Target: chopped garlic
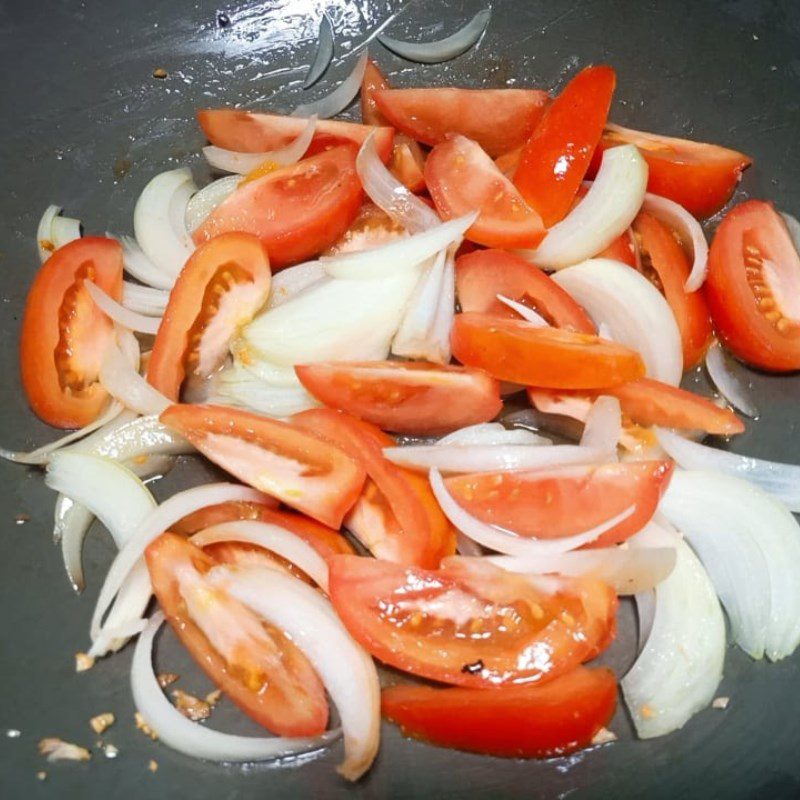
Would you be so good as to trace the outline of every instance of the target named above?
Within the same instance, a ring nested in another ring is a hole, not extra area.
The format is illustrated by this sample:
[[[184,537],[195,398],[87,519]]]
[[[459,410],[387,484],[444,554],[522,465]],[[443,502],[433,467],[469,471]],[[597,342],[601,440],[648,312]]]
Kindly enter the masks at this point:
[[[217,689],[205,695],[205,702],[211,706],[215,706],[219,701],[222,695],[222,690]]]
[[[75,653],[75,664],[76,672],[82,672],[91,669],[94,665],[95,659],[87,654],[82,652]]]
[[[40,771],[36,773],[36,776],[39,781],[45,781],[47,777],[47,772],[45,771]]]
[[[181,690],[174,690],[172,694],[175,700],[175,706],[184,716],[193,721],[198,721],[209,718],[211,712],[211,708],[209,703]]]
[[[712,702],[712,708],[724,710],[729,706],[730,698],[726,696],[720,696],[715,698]]]
[[[617,735],[604,727],[600,728],[591,741],[592,745],[600,745],[612,742],[617,740]]]
[[[119,752],[117,748],[112,744],[106,744],[103,749],[105,757],[109,759],[113,759],[116,758]]]
[[[159,673],[157,678],[159,685],[162,689],[177,681],[179,679],[179,675],[172,673]]]
[[[80,746],[66,742],[56,737],[49,737],[41,740],[38,744],[39,754],[47,756],[48,761],[64,760],[87,761],[91,759],[91,754],[89,750]]]
[[[148,768],[149,770],[154,773],[158,770],[158,764],[156,760],[152,759],[149,761]]]
[[[90,724],[95,733],[101,734],[115,722],[115,717],[113,713],[107,712],[98,715],[90,719]]]
[[[137,711],[134,716],[137,729],[154,740],[158,740],[158,734],[150,727],[141,714]]]

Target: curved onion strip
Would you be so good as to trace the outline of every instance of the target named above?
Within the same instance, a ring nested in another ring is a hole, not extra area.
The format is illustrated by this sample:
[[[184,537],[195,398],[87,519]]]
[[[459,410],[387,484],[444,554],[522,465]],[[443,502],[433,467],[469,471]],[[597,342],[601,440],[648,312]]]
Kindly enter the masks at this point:
[[[622,434],[622,424],[620,404],[618,398],[607,396],[600,396],[594,402],[588,414],[580,442],[581,446],[594,449],[605,450],[609,453],[612,460],[616,460],[617,446]]]
[[[163,316],[169,297],[169,292],[162,290],[129,282],[123,280],[122,305],[127,309],[151,316]]]
[[[82,551],[84,539],[94,519],[94,514],[82,504],[75,502],[65,495],[59,494],[55,507],[54,518],[54,539],[60,542],[65,569],[69,580],[74,590],[79,593],[85,586],[85,581],[82,563]]]
[[[199,486],[175,494],[159,505],[137,526],[124,546],[116,556],[107,573],[94,610],[91,625],[92,640],[97,639],[101,629],[101,621],[125,581],[137,564],[147,572],[142,557],[147,546],[171,526],[189,514],[208,506],[230,501],[265,502],[265,496],[252,488],[229,483],[218,483]]]
[[[456,551],[459,555],[471,557],[483,557],[485,552],[481,545],[464,535],[461,531],[456,531]]]
[[[338,729],[313,738],[248,737],[221,733],[189,720],[165,697],[153,671],[152,654],[154,636],[165,620],[161,611],[153,615],[138,640],[133,658],[131,673],[131,685],[135,706],[150,727],[166,745],[190,757],[223,762],[247,762],[277,759],[322,749],[341,735]]]
[[[440,63],[453,59],[467,51],[477,43],[488,25],[491,15],[491,9],[487,8],[479,12],[465,25],[455,33],[443,39],[426,43],[411,42],[399,40],[381,34],[377,36],[379,42],[394,53],[407,60],[423,63]]]
[[[534,310],[523,304],[513,300],[501,294],[497,294],[496,298],[501,302],[519,314],[522,318],[538,327],[550,327],[549,323],[540,315]]]
[[[84,285],[95,304],[114,322],[132,331],[153,335],[157,333],[161,320],[157,317],[148,317],[133,311],[118,303],[95,284],[90,281],[84,281]]]
[[[354,280],[364,280],[379,279],[416,267],[450,245],[461,240],[464,233],[478,216],[477,212],[467,214],[408,237],[399,239],[378,247],[322,258],[320,262],[328,274],[335,278]]]
[[[49,205],[45,210],[38,225],[36,237],[37,241],[37,247],[39,254],[41,263],[44,263],[52,253],[55,248],[52,236],[52,227],[53,221],[62,211],[62,207],[54,205]]]
[[[634,145],[625,145],[605,150],[596,178],[587,194],[567,216],[552,227],[536,250],[519,252],[522,256],[545,268],[560,269],[580,262],[605,249],[630,226],[640,209],[645,195],[648,173],[647,164]]]
[[[234,344],[231,349],[234,355],[234,366],[240,368],[243,378],[245,374],[251,377],[255,377],[272,387],[281,388],[297,388],[302,386],[297,376],[293,366],[276,365],[262,359],[254,360],[245,357],[244,361],[239,358],[239,352]]]
[[[145,187],[138,199],[134,211],[134,229],[137,242],[150,261],[160,270],[174,280],[195,249],[186,226],[186,209],[190,198],[197,190],[189,168],[180,168],[156,175]]]
[[[746,389],[738,377],[732,370],[728,363],[724,352],[719,342],[715,341],[707,351],[705,359],[706,369],[715,387],[722,397],[738,410],[747,416],[756,419],[759,415],[759,411],[749,396]]]
[[[744,479],[757,486],[786,505],[789,510],[796,513],[800,512],[800,466],[769,461],[733,453],[697,443],[666,429],[655,428],[655,433],[662,448],[684,469],[715,471]]]
[[[167,398],[147,382],[138,372],[115,343],[111,343],[107,350],[99,374],[99,381],[109,394],[121,402],[127,407],[143,415],[158,415],[172,403]]]
[[[676,202],[654,194],[646,193],[643,202],[643,209],[662,220],[679,234],[684,242],[691,244],[693,262],[690,274],[685,283],[684,288],[686,292],[693,292],[700,288],[704,282],[707,272],[708,244],[701,226],[697,219]]]
[[[187,203],[185,214],[185,224],[188,231],[192,233],[203,223],[210,213],[236,190],[241,182],[242,177],[237,174],[223,177],[213,181],[195,193]]]
[[[52,220],[51,229],[51,240],[55,248],[58,249],[70,242],[81,238],[81,224],[80,220],[74,218],[64,217],[58,215]]]
[[[585,308],[596,324],[605,323],[610,329],[614,340],[639,352],[645,363],[649,377],[675,386],[679,384],[683,370],[681,336],[674,316],[664,297],[650,281],[637,271],[617,261],[606,259],[591,259],[561,271],[553,276],[554,280]]]
[[[656,596],[654,590],[637,593],[634,598],[636,607],[637,621],[637,654],[640,654],[646,645],[651,632],[655,615],[655,606]]]
[[[800,525],[784,505],[762,490],[746,481],[718,473],[694,471],[677,471],[660,505],[661,512],[683,532],[703,561],[728,612],[734,637],[745,652],[758,659],[763,651],[773,662],[790,655],[800,643],[800,559]]]
[[[318,40],[316,54],[303,82],[303,89],[307,89],[314,85],[324,73],[329,65],[333,57],[333,32],[331,24],[327,14],[323,13],[320,23],[318,34]]]
[[[551,440],[525,429],[507,429],[500,423],[484,423],[466,427],[449,434],[438,440],[437,446],[444,446],[448,445],[465,447],[480,445],[493,446],[516,445],[552,445]]]
[[[335,116],[344,110],[355,98],[360,88],[368,60],[368,51],[365,49],[359,58],[352,72],[336,89],[318,100],[298,105],[292,113],[292,116],[308,117],[315,114],[320,118],[325,119]]]
[[[326,562],[317,551],[297,535],[279,526],[255,520],[242,520],[223,523],[205,529],[191,537],[191,541],[197,546],[203,548],[210,544],[229,541],[244,542],[256,545],[275,553],[298,567],[327,593],[328,589],[328,568]]]
[[[711,582],[701,564],[687,544],[679,540],[676,544],[676,564],[670,576],[656,587],[653,623],[647,642],[636,661],[620,683],[639,737],[652,738],[664,735],[680,728],[697,712],[709,706],[721,680],[725,651],[725,622]]]
[[[355,781],[369,769],[378,751],[380,730],[380,689],[377,672],[371,657],[352,639],[330,604],[316,590],[294,577],[263,567],[234,567],[221,565],[213,568],[207,573],[209,580],[288,635],[310,661],[336,706],[341,720],[345,750],[345,760],[336,770],[346,778]]]
[[[106,231],[106,236],[119,241],[123,249],[123,260],[124,270],[132,276],[147,286],[167,291],[172,288],[176,276],[165,273],[154,264],[146,255],[134,238],[126,235],[117,236]]]
[[[632,515],[636,507],[631,506],[611,519],[587,531],[567,537],[548,539],[524,538],[481,521],[469,513],[459,505],[448,491],[438,470],[434,468],[430,470],[429,479],[434,494],[443,512],[454,526],[467,536],[487,548],[510,555],[535,557],[568,552],[591,542]]]
[[[555,445],[548,447],[537,445],[511,444],[502,446],[482,445],[419,445],[387,448],[383,450],[385,457],[399,465],[424,472],[432,468],[448,473],[489,472],[503,470],[532,470],[557,466],[576,465],[608,462],[608,451],[592,449],[574,445]]]
[[[300,264],[284,269],[272,276],[270,287],[270,294],[267,304],[267,309],[275,308],[316,283],[327,277],[326,269],[317,261]]]
[[[429,336],[426,351],[428,359],[437,363],[449,364],[451,359],[451,336],[455,315],[455,245],[451,245],[447,250],[445,262],[441,293],[432,331]]]
[[[268,416],[281,418],[321,405],[302,385],[288,386],[273,386],[236,363],[217,374],[214,383],[215,393],[209,398],[209,402],[219,405],[241,406]]]
[[[370,199],[396,222],[413,234],[426,230],[440,224],[441,220],[436,212],[414,194],[393,175],[378,156],[374,140],[374,133],[370,133],[362,145],[356,159],[356,169],[365,192]]]
[[[305,127],[291,143],[280,149],[256,153],[248,152],[237,152],[210,145],[203,148],[203,153],[210,166],[221,171],[246,175],[267,161],[276,168],[293,164],[300,160],[307,150],[313,138],[316,126],[317,116],[312,114],[309,118]]]

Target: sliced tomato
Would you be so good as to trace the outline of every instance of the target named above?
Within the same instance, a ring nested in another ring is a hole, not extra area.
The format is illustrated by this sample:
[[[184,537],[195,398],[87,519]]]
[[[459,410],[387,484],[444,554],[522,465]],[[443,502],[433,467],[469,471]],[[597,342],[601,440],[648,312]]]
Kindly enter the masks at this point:
[[[229,342],[239,327],[249,322],[265,303],[269,295],[271,276],[269,261],[266,250],[258,238],[249,234],[228,233],[218,236],[197,248],[185,265],[170,293],[169,300],[155,339],[147,370],[148,382],[171,400],[178,401],[183,383],[187,379],[202,384],[220,367],[228,355]]]
[[[454,366],[445,366],[420,362],[381,361],[377,362],[332,362],[296,366],[295,371],[301,382],[312,395],[330,407],[346,411],[383,429],[405,434],[440,435],[470,425],[488,421],[494,418],[502,408],[498,382],[482,371]]]
[[[408,470],[398,467],[383,456],[382,448],[395,446],[395,441],[379,429],[348,414],[328,409],[313,409],[296,414],[291,420],[294,424],[327,440],[339,447],[362,465],[368,476],[363,492],[344,523],[374,555],[397,563],[429,567],[438,565],[442,557],[454,552],[454,534],[436,501],[426,480]]]
[[[610,387],[643,376],[644,364],[637,353],[619,344],[601,339],[596,336],[561,329],[537,327],[522,320],[505,319],[487,314],[469,312],[456,315],[451,338],[453,355],[464,364],[484,370],[498,379],[522,384],[559,388],[585,389]]]
[[[624,144],[635,144],[647,162],[649,170],[648,191],[677,202],[698,218],[708,217],[720,210],[730,198],[740,179],[743,171],[752,164],[752,159],[743,154],[717,145],[670,137],[609,125],[600,141],[590,174],[595,174],[605,149]]]
[[[615,675],[607,668],[589,669],[580,667],[541,686],[506,687],[493,690],[465,688],[439,688],[417,685],[398,685],[383,690],[381,698],[382,714],[399,725],[404,735],[423,740],[434,745],[507,758],[547,758],[565,755],[590,745],[596,733],[610,722],[616,706],[617,690]]]
[[[353,549],[345,537],[337,531],[298,513],[282,510],[260,503],[232,501],[204,508],[186,517],[171,527],[172,532],[190,535],[209,527],[227,522],[242,520],[255,520],[276,525],[286,529],[297,535],[313,548],[324,558],[339,553],[354,553]]]
[[[540,215],[529,207],[509,179],[504,176],[477,143],[460,135],[453,135],[432,150],[426,161],[424,175],[426,184],[438,211],[445,220],[479,210],[479,217],[464,235],[471,241],[491,247],[507,247],[534,248],[546,234]]]
[[[334,556],[330,561],[330,599],[349,632],[368,652],[390,666],[444,683],[475,687],[541,683],[559,677],[595,655],[613,636],[617,596],[605,585],[589,579],[559,579],[558,589],[545,591],[526,578],[505,571],[480,559],[449,558],[440,570],[424,570],[356,556]]]
[[[248,716],[277,735],[286,736],[313,736],[321,734],[327,726],[328,706],[324,689],[312,666],[292,641],[277,629],[262,622],[253,612],[205,579],[205,573],[221,562],[178,535],[165,533],[148,546],[145,555],[155,595],[171,627],[197,663],[214,683]]]
[[[640,270],[664,295],[673,313],[681,335],[684,366],[684,371],[696,366],[703,357],[713,337],[709,308],[702,292],[685,292],[684,285],[691,271],[691,265],[685,251],[671,230],[662,222],[646,212],[641,212],[634,222],[633,227],[637,239],[640,259]]]
[[[567,537],[587,531],[632,508],[633,513],[601,536],[590,545],[597,548],[622,542],[643,528],[655,513],[659,502],[670,481],[674,465],[669,461],[639,461],[634,462],[558,468],[532,472],[518,471],[461,475],[446,479],[447,487],[459,504],[472,515],[485,522],[512,531],[521,536],[543,539]]]
[[[779,372],[800,370],[800,257],[785,223],[771,203],[751,200],[737,206],[728,213],[718,227],[713,239],[709,256],[709,270],[704,290],[718,334],[727,347],[741,359],[761,369]]]
[[[514,176],[514,182],[527,203],[539,213],[546,227],[550,227],[562,219],[570,208],[590,164],[594,152],[603,132],[616,82],[616,75],[612,67],[601,65],[585,68],[574,77],[550,105],[523,147],[519,163]]]
[[[394,127],[416,140],[429,145],[435,145],[443,141],[448,133],[461,134],[477,142],[490,156],[495,157],[522,145],[537,124],[549,99],[545,91],[520,89],[478,90],[454,88],[430,88],[426,89],[378,89],[374,95],[379,110]]]
[[[458,257],[456,264],[456,286],[458,298],[462,311],[484,313],[514,319],[518,318],[518,314],[496,298],[499,294],[521,303],[535,310],[553,326],[590,334],[597,332],[595,326],[582,307],[575,302],[569,294],[537,267],[519,256],[502,250],[490,249],[474,251]]]
[[[332,255],[350,252],[354,252],[380,246],[405,235],[405,229],[374,204],[366,201],[361,207],[355,219],[345,233],[325,251],[323,255]]]
[[[331,527],[338,528],[344,516],[359,496],[365,477],[364,470],[356,461],[337,447],[292,425],[228,407],[196,405],[172,405],[161,414],[161,421],[181,434],[209,459],[244,482]]]
[[[192,236],[198,245],[222,233],[236,231],[254,234],[266,245],[273,270],[315,256],[335,242],[347,229],[358,213],[363,195],[355,167],[356,147],[348,144],[330,149],[292,165],[278,169],[241,186],[213,210]]]
[[[285,147],[300,135],[308,122],[306,118],[261,113],[234,109],[202,109],[197,112],[198,122],[209,141],[216,146],[239,152],[267,152]],[[392,151],[394,132],[391,127],[378,127],[337,120],[321,119],[316,122],[314,137],[309,155],[319,151],[326,143],[348,141],[360,146],[370,133],[374,132],[377,151],[383,160],[387,161]]]
[[[122,288],[122,249],[117,241],[100,237],[82,237],[56,250],[40,268],[28,293],[21,327],[19,351],[22,384],[31,408],[44,422],[59,428],[78,428],[88,424],[98,417],[108,400],[108,394],[98,382],[99,371],[108,345],[114,340],[113,323],[95,304],[84,285],[85,280],[93,282],[114,299],[120,301]]]
[[[376,91],[390,88],[390,84],[381,70],[372,59],[368,59],[362,80],[360,94],[360,101],[362,122],[367,125],[378,126],[386,126],[390,124],[378,107],[374,96]]]
[[[636,248],[634,243],[632,230],[628,229],[616,239],[606,248],[602,251],[594,256],[594,258],[605,258],[621,262],[635,268],[638,266]]]

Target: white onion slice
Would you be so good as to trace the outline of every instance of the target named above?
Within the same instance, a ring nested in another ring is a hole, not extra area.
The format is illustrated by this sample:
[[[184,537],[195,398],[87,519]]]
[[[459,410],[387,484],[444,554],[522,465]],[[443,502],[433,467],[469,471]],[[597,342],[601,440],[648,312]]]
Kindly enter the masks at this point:
[[[405,237],[378,247],[321,258],[320,262],[328,274],[336,278],[352,280],[370,280],[391,277],[402,271],[414,268],[455,242],[460,241],[464,233],[476,219],[477,211],[448,221],[409,237]]]
[[[186,226],[186,209],[190,198],[197,190],[189,168],[180,168],[156,175],[145,187],[138,199],[134,211],[134,229],[137,242],[150,261],[166,275],[175,279],[194,250],[194,246]]]
[[[80,593],[85,588],[85,581],[82,562],[82,550],[85,537],[95,518],[93,513],[86,507],[63,494],[59,494],[55,507],[54,518],[54,539],[61,544],[62,556],[66,572],[71,585],[76,592]]]
[[[457,503],[448,490],[438,470],[434,468],[430,470],[429,479],[434,494],[444,514],[457,529],[481,545],[495,551],[515,556],[536,557],[568,552],[594,541],[604,533],[630,517],[635,512],[635,507],[631,506],[616,516],[593,528],[572,536],[553,539],[541,539],[522,537],[483,522],[470,514]]]
[[[630,226],[640,209],[645,195],[648,173],[647,164],[633,144],[608,149],[604,152],[600,168],[588,193],[566,217],[552,227],[536,250],[519,252],[542,268],[560,269],[578,263],[605,249]]]
[[[80,220],[74,218],[64,217],[59,215],[52,220],[51,231],[51,239],[56,250],[70,242],[81,238],[81,224]]]
[[[209,580],[287,634],[311,662],[336,706],[341,720],[345,750],[345,761],[336,769],[347,779],[355,781],[369,769],[377,753],[380,733],[380,689],[377,672],[371,657],[352,639],[330,604],[315,590],[296,578],[268,568],[219,566],[207,572]]]
[[[467,51],[477,43],[488,25],[491,15],[491,7],[478,12],[466,25],[450,36],[440,40],[424,43],[413,42],[398,40],[382,34],[377,36],[378,41],[394,53],[407,60],[423,63],[440,63],[453,59]]]
[[[191,541],[200,548],[218,542],[233,541],[251,543],[275,553],[298,567],[311,578],[327,593],[328,589],[328,570],[327,563],[317,551],[297,535],[279,526],[256,520],[241,520],[223,523],[207,528],[191,537]]]
[[[701,226],[697,219],[676,202],[654,194],[646,193],[644,198],[643,209],[664,222],[678,232],[684,242],[691,245],[693,260],[692,268],[684,286],[685,292],[693,292],[700,288],[704,282],[707,272],[708,244]]]
[[[593,403],[586,420],[583,433],[580,442],[580,446],[600,450],[607,450],[610,460],[616,460],[617,452],[617,446],[622,434],[622,424],[620,404],[618,398],[607,396],[600,396]]]
[[[490,472],[504,470],[533,470],[559,466],[604,463],[608,461],[608,451],[587,448],[574,445],[556,445],[544,447],[537,444],[480,445],[463,446],[459,445],[440,445],[436,444],[384,448],[383,452],[386,458],[399,465],[420,471],[426,471],[433,468],[446,473]]]
[[[764,653],[774,662],[793,653],[800,642],[800,556],[800,526],[786,507],[759,488],[741,479],[713,472],[676,471],[660,505],[661,512],[682,531],[702,560],[728,613],[734,638],[743,650],[756,659]]]
[[[37,241],[37,247],[39,254],[41,263],[44,263],[50,256],[56,247],[52,237],[52,227],[53,221],[62,211],[61,207],[54,205],[49,205],[45,210],[38,225],[36,237]]]
[[[333,57],[333,33],[332,26],[327,14],[323,13],[319,28],[316,54],[303,82],[303,89],[307,89],[314,85],[324,73],[329,65]]]
[[[318,407],[320,403],[301,385],[289,386],[276,386],[270,384],[236,363],[218,373],[214,381],[215,394],[208,400],[214,404],[221,405],[243,406],[251,410],[272,417],[283,418],[307,409]]]
[[[169,298],[169,292],[150,287],[123,281],[122,305],[126,308],[139,313],[151,316],[159,317],[163,315]]]
[[[360,88],[368,61],[368,51],[365,49],[359,58],[352,72],[336,89],[318,100],[299,105],[292,111],[292,116],[307,117],[315,114],[322,119],[333,117],[343,111],[355,98]]]
[[[610,328],[614,340],[639,352],[645,363],[648,376],[677,387],[682,376],[683,362],[680,332],[671,309],[664,297],[653,284],[637,271],[617,261],[606,259],[591,259],[561,271],[553,276],[554,280],[584,307],[597,326],[604,322]]]
[[[453,445],[463,447],[481,445],[492,446],[515,445],[551,445],[552,441],[531,431],[523,429],[507,429],[500,423],[484,423],[465,427],[447,435],[438,440],[437,446]]]
[[[378,155],[374,140],[374,133],[370,133],[362,145],[356,159],[356,169],[365,192],[370,199],[396,222],[413,234],[426,230],[440,224],[440,219],[437,213],[415,195],[390,172]]]
[[[534,310],[523,304],[513,300],[501,294],[497,294],[496,298],[501,302],[519,314],[522,318],[538,327],[550,327],[549,323],[540,315]]]
[[[702,565],[686,543],[679,540],[676,544],[676,564],[670,576],[656,587],[655,613],[647,643],[634,664],[621,682],[623,693],[639,737],[645,739],[665,735],[680,728],[696,713],[710,705],[721,679],[725,652],[725,622],[711,582]]]
[[[451,359],[451,335],[455,317],[455,259],[456,245],[451,245],[447,250],[445,261],[442,289],[432,331],[430,332],[426,349],[426,353],[431,361],[444,364],[449,364]]]
[[[116,344],[111,343],[106,352],[99,374],[99,381],[109,394],[121,402],[127,407],[143,415],[158,415],[170,405],[171,401],[147,382],[125,356]]]
[[[111,320],[132,331],[153,335],[157,333],[161,320],[157,317],[148,317],[131,310],[118,303],[99,287],[91,281],[84,281],[84,286],[94,302]]]
[[[134,653],[131,672],[131,685],[135,706],[150,728],[155,731],[164,744],[190,757],[223,762],[248,762],[278,759],[318,750],[328,745],[340,735],[339,728],[315,738],[249,737],[227,734],[212,730],[201,724],[189,720],[165,697],[153,669],[152,658],[153,638],[164,621],[163,613],[154,614],[140,636]]]
[[[707,351],[705,359],[705,366],[712,381],[717,390],[723,398],[738,410],[747,416],[755,419],[759,416],[759,412],[739,378],[732,370],[726,358],[724,351],[719,342],[715,341]]]
[[[195,193],[188,201],[185,213],[185,224],[188,231],[192,233],[199,228],[211,212],[215,209],[237,189],[243,178],[237,174],[223,177],[213,181]]]
[[[172,288],[176,276],[164,272],[150,260],[133,237],[123,235],[118,237],[113,234],[107,232],[105,236],[118,240],[122,246],[124,270],[129,274],[147,286],[167,291]]]
[[[240,368],[242,379],[246,375],[252,378],[257,378],[264,383],[277,388],[298,388],[302,386],[293,366],[276,365],[262,359],[255,359],[247,357],[246,342],[240,340],[231,345],[231,351],[234,357],[234,366]],[[233,372],[234,370],[229,367],[224,372]]]
[[[306,289],[318,283],[327,276],[326,269],[317,261],[300,264],[284,269],[271,277],[270,294],[267,305],[267,309],[275,308]]]

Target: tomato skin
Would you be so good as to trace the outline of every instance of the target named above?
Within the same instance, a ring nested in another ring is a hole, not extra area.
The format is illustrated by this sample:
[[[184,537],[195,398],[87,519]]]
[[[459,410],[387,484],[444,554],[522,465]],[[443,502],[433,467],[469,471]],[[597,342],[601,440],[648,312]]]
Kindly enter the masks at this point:
[[[97,418],[108,401],[108,394],[97,381],[106,345],[113,341],[113,323],[97,307],[80,281],[87,277],[118,302],[122,298],[122,248],[115,240],[99,237],[83,237],[56,250],[39,269],[28,292],[21,326],[19,350],[21,379],[29,404],[38,417],[52,426],[63,428],[81,428]],[[71,373],[88,386],[77,391],[62,389],[62,380],[68,381]]]
[[[633,234],[631,229],[628,229],[616,239],[605,249],[592,258],[605,258],[621,262],[631,267],[637,268],[637,258],[633,240]]]
[[[274,629],[264,628],[257,618],[235,600],[214,594],[206,605],[216,607],[220,605],[227,609],[227,616],[219,619],[251,626],[250,630],[261,632],[267,639],[266,657],[273,655],[271,669],[265,670],[264,647],[256,648],[247,637],[245,627],[237,645],[236,656],[233,662],[215,647],[191,615],[188,605],[180,590],[179,575],[182,569],[203,574],[220,562],[179,536],[166,532],[147,547],[145,557],[156,597],[171,627],[203,671],[246,714],[257,723],[281,736],[312,736],[321,734],[327,726],[328,706],[323,686],[307,659],[288,638]],[[236,632],[226,627],[224,634],[232,638]],[[257,689],[247,683],[257,681],[262,685]]]
[[[549,106],[523,148],[513,181],[527,203],[539,213],[546,227],[550,228],[567,214],[584,177],[603,132],[616,83],[616,75],[612,67],[602,65],[585,68],[571,80]]]
[[[400,726],[403,734],[439,746],[507,758],[547,758],[566,755],[590,745],[595,734],[611,720],[616,706],[617,690],[615,675],[607,668],[588,669],[580,667],[542,686],[493,689],[441,688],[417,685],[398,685],[383,690],[381,698],[382,715]]]
[[[771,203],[751,199],[736,206],[724,218],[715,232],[709,254],[709,269],[704,291],[718,335],[727,347],[740,359],[758,368],[776,372],[800,370],[800,331],[798,324],[795,286],[800,276],[800,259],[785,224]],[[770,279],[764,272],[764,261],[770,261],[775,278]],[[782,298],[775,295],[775,282],[780,286]]]
[[[586,312],[566,291],[537,267],[514,253],[493,249],[474,251],[458,257],[456,261],[456,291],[462,311],[484,313],[518,320],[517,313],[496,298],[500,294],[534,309],[554,326],[588,334],[596,334],[596,328]]]
[[[502,408],[498,382],[483,372],[466,368],[417,362],[380,361],[376,362],[331,362],[295,366],[295,372],[305,388],[327,406],[346,411],[383,429],[401,433],[425,435],[441,435],[469,425],[487,422],[495,417]]]
[[[564,674],[598,653],[613,636],[617,597],[603,583],[586,579],[563,579],[554,595],[543,592],[527,579],[492,566],[483,559],[449,558],[439,570],[425,570],[357,556],[335,556],[329,561],[331,602],[352,636],[375,657],[386,664],[421,677],[456,685],[478,688],[544,683]],[[481,618],[474,617],[479,607]],[[516,622],[511,626],[509,613]]]
[[[271,278],[269,260],[265,247],[256,237],[249,234],[229,233],[219,235],[199,247],[192,255],[180,273],[170,294],[169,300],[155,339],[147,370],[147,381],[171,400],[178,401],[181,386],[187,376],[187,358],[196,357],[198,369],[202,360],[196,350],[202,345],[202,337],[216,316],[200,317],[212,313],[207,298],[212,281],[219,292],[213,290],[211,303],[219,309],[223,301],[222,290],[241,292],[244,285],[251,284],[248,307],[238,306],[236,310],[236,321],[239,326],[249,322],[268,298]],[[216,369],[227,354],[227,342],[220,342],[218,357],[206,372],[198,376],[203,380]],[[194,329],[198,344],[194,345],[191,340]]]
[[[255,234],[265,244],[273,270],[311,258],[332,244],[346,231],[357,215],[363,198],[363,192],[355,168],[356,147],[347,143],[322,152],[242,185],[215,209],[192,235],[198,245],[222,233],[234,231]]]
[[[417,141],[433,146],[442,142],[449,133],[461,134],[477,142],[490,156],[495,157],[522,145],[539,120],[549,99],[545,91],[520,89],[476,90],[453,88],[423,89],[380,89],[373,94],[378,108],[394,127]]]
[[[570,389],[596,389],[614,386],[644,375],[644,366],[638,354],[627,348],[591,335],[553,328],[538,328],[521,320],[504,319],[487,314],[469,312],[456,315],[451,338],[453,354],[463,364],[485,370],[498,379],[521,384]]]
[[[639,461],[624,463],[611,463],[598,466],[557,468],[548,470],[468,474],[447,478],[445,484],[459,505],[481,521],[512,531],[520,536],[544,539],[567,537],[586,531],[633,507],[634,511],[629,517],[603,534],[587,547],[608,547],[622,542],[643,528],[655,513],[661,497],[669,484],[674,466],[671,461]]]
[[[332,528],[338,528],[344,516],[358,497],[365,479],[364,469],[348,455],[320,438],[289,424],[228,407],[183,404],[170,406],[159,416],[162,422],[180,433],[210,460],[243,481]]]

